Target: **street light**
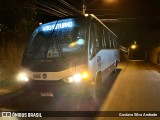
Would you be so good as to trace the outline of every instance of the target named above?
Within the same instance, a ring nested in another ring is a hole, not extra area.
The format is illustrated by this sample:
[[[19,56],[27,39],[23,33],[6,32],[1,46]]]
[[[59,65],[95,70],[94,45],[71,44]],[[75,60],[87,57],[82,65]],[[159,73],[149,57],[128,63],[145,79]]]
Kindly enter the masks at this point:
[[[135,42],[134,40],[134,44],[131,45],[131,49],[133,49],[133,50],[137,48],[136,40]]]
[[[39,22],[39,25],[42,25],[42,22]]]
[[[99,0],[93,0],[90,4],[86,6],[86,2],[85,1],[87,0],[83,0],[83,4],[82,8],[83,6],[82,13],[84,16],[86,13],[86,9],[96,2],[97,1]],[[103,0],[103,1],[111,4],[117,0]]]
[[[112,3],[116,0],[103,0],[103,1],[108,3]]]
[[[83,10],[82,11],[83,15],[85,15],[86,9],[85,0],[83,0]]]
[[[136,49],[137,47],[137,45],[136,44],[132,44],[131,47],[131,49]]]
[[[136,41],[134,41],[134,43],[130,45],[132,46],[128,47],[128,55],[129,59],[132,58],[133,58],[133,54],[138,50],[136,50],[138,46],[137,45]]]

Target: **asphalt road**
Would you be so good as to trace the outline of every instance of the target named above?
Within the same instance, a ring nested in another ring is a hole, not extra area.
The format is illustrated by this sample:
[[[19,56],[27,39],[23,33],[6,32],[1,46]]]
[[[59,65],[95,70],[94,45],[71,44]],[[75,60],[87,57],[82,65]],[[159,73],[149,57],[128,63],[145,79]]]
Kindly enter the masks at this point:
[[[129,61],[131,62],[123,63],[119,66],[122,70],[118,76],[108,96],[103,105],[101,110],[118,111],[160,111],[160,69],[150,64],[148,64],[142,61]]]
[[[108,78],[105,83],[105,91],[106,95],[104,99],[103,98],[103,103],[98,106],[95,103],[90,97],[86,97],[80,96],[79,97],[75,96],[70,97],[66,96],[56,98],[52,98],[40,97],[36,95],[29,95],[23,94],[12,99],[12,101],[0,105],[0,110],[7,111],[13,110],[14,111],[160,111],[160,69],[153,65],[146,63],[142,61],[130,61],[128,62],[122,62],[119,64],[117,72],[112,74]],[[117,117],[119,118],[111,117],[100,117],[96,118],[90,117],[85,117],[81,118],[77,117],[59,117],[51,118],[43,118],[41,119],[54,120],[60,119],[69,120],[91,120],[95,119],[100,120],[129,120],[133,120],[137,119],[142,120],[142,119],[149,120],[154,119],[150,117],[141,118],[143,117],[134,118],[136,117]],[[12,118],[15,120],[28,119],[26,118]],[[156,120],[160,120],[160,118],[155,117]],[[4,118],[6,120],[9,118]]]

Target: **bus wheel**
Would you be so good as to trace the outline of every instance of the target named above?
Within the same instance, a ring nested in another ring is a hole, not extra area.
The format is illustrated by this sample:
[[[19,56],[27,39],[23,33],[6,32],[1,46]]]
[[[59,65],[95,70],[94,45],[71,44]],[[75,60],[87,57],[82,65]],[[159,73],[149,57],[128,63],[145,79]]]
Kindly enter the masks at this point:
[[[93,96],[94,103],[95,101],[97,105],[100,105],[102,102],[105,95],[104,86],[102,83],[102,75],[100,74],[98,74],[96,80],[94,87]]]
[[[115,64],[114,74],[115,73],[117,72],[118,61],[116,59]]]
[[[118,65],[118,61],[116,59],[115,64],[116,69]]]

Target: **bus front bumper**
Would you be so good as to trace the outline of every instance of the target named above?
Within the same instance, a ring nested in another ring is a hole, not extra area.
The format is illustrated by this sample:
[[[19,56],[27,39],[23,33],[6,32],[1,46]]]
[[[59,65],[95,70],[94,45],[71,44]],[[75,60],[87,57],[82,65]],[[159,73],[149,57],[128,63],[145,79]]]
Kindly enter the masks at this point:
[[[29,81],[24,84],[23,85],[23,90],[28,93],[53,93],[53,95],[73,95],[84,94],[88,93],[89,90],[90,92],[91,85],[92,87],[91,83],[87,82],[73,83],[67,83],[62,80],[54,81],[47,81],[35,80],[31,80]]]

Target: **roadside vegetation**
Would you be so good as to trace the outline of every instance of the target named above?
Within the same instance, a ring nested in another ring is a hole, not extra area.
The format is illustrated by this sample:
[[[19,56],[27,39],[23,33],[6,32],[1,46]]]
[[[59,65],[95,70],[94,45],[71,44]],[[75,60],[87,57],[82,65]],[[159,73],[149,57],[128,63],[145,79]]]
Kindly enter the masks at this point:
[[[23,7],[24,2],[23,1],[13,0],[6,0],[4,1],[0,1],[0,15],[1,13],[0,22],[0,95],[6,92],[9,92],[15,89],[17,89],[21,86],[16,82],[16,76],[19,70],[24,50],[26,46],[27,41],[28,41],[30,36],[34,29],[38,24],[38,23],[35,19],[36,14],[35,9],[30,9],[26,7]]]

